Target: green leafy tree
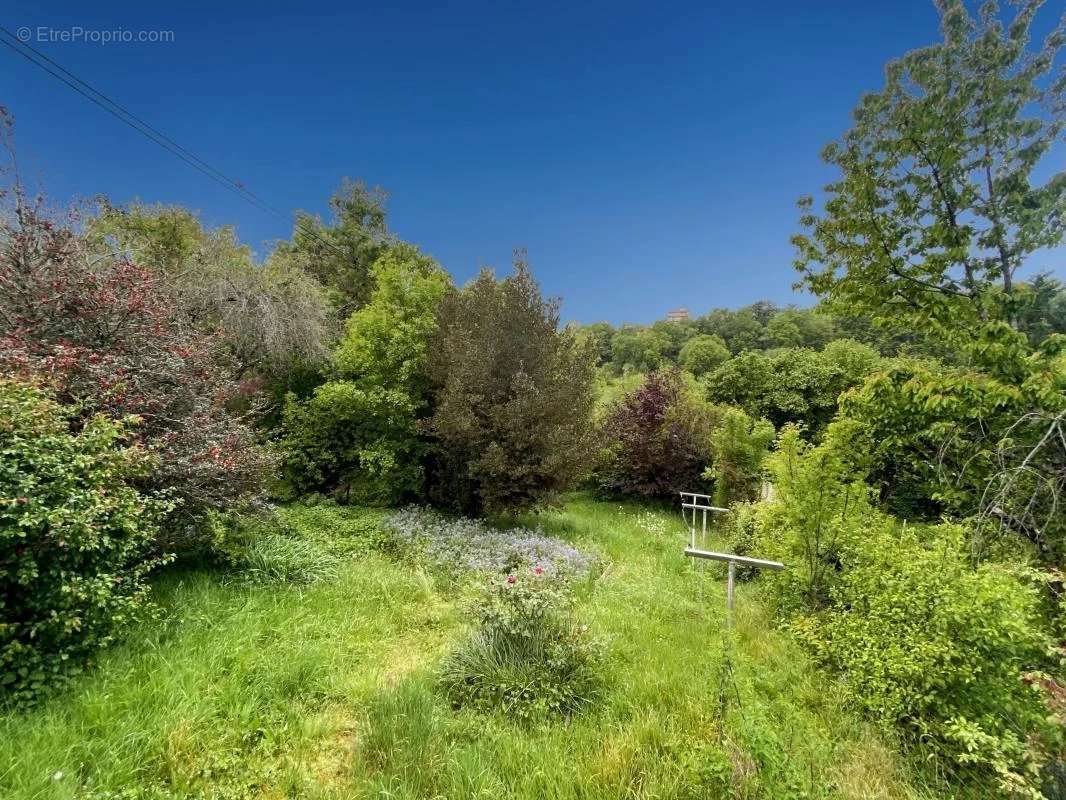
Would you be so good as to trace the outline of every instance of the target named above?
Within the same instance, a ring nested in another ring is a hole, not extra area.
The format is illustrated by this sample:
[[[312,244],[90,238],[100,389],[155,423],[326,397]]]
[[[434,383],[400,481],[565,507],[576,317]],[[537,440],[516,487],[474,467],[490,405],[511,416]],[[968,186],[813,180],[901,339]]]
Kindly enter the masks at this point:
[[[277,244],[276,254],[285,256],[313,276],[328,289],[332,302],[342,319],[370,299],[373,289],[372,266],[392,242],[386,223],[384,192],[379,189],[368,189],[364,183],[346,180],[329,201],[333,217],[329,224],[306,212],[297,213],[291,240]]]
[[[1066,171],[1055,171],[1041,183],[1036,168],[1062,133],[1066,108],[1066,73],[1054,71],[1055,55],[1066,40],[1066,28],[1060,23],[1037,51],[1028,50],[1031,23],[1041,4],[1039,0],[1020,2],[1015,17],[1004,26],[995,3],[986,2],[975,20],[960,0],[941,0],[943,42],[913,51],[888,65],[884,89],[865,95],[854,112],[854,125],[840,140],[824,148],[823,159],[840,169],[841,178],[827,186],[824,213],[816,214],[810,197],[800,201],[807,233],[794,237],[803,285],[842,310],[861,312],[883,322],[923,330],[963,346],[981,322],[1015,318],[1016,273],[1032,253],[1061,243],[1065,227]]]
[[[302,400],[290,396],[283,414],[282,437],[286,482],[294,492],[331,491],[346,500],[385,504],[418,494],[422,488],[425,443],[417,428],[431,400],[427,370],[428,344],[437,327],[437,309],[451,282],[447,274],[431,259],[410,245],[400,244],[387,249],[370,270],[376,288],[369,303],[349,317],[346,334],[334,357],[338,378],[315,389],[312,397]]]
[[[624,326],[615,333],[612,342],[612,363],[617,374],[622,374],[630,371],[647,372],[657,369],[666,361],[666,355],[672,346],[671,340],[660,331],[636,326]]]
[[[426,428],[437,440],[433,486],[436,501],[470,512],[525,508],[553,500],[558,493],[576,484],[592,455],[593,353],[579,343],[573,330],[559,328],[558,302],[544,299],[523,257],[516,253],[514,274],[498,282],[487,269],[462,290],[450,290],[442,301],[439,328],[430,348],[429,373],[434,385],[435,408]]]
[[[769,353],[749,351],[736,356],[705,376],[702,381],[710,401],[737,406],[754,418],[765,417],[778,427],[791,423],[802,423],[813,433],[821,431],[836,413],[840,394],[859,384],[880,364],[879,355],[870,347],[847,340],[835,340],[821,352],[803,348],[788,349]]]
[[[725,342],[731,352],[735,354],[745,351],[759,348],[765,334],[765,324],[756,316],[753,306],[735,311],[724,309],[715,309],[696,321],[697,328],[703,333],[717,336]]]
[[[680,350],[679,359],[679,365],[696,376],[700,376],[711,371],[729,359],[730,353],[724,342],[717,336],[701,334],[689,339]]]
[[[611,362],[613,353],[612,348],[612,343],[615,332],[613,326],[606,322],[597,322],[589,325],[581,326],[576,329],[576,335],[592,349],[595,357],[597,367]]]

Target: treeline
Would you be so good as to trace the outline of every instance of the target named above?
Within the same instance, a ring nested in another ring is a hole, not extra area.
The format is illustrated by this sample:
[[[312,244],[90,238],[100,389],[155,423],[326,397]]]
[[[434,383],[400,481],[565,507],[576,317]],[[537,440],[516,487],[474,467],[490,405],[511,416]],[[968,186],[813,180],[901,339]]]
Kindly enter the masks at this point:
[[[6,702],[28,702],[77,672],[134,620],[151,614],[148,574],[174,558],[207,559],[238,569],[265,548],[256,538],[278,536],[270,502],[318,494],[340,502],[391,504],[417,500],[472,514],[530,508],[577,484],[593,453],[594,366],[590,350],[559,322],[557,302],[543,299],[522,254],[516,254],[513,274],[499,279],[487,268],[466,287],[456,287],[440,265],[387,230],[382,194],[349,182],[333,197],[330,220],[298,214],[291,238],[258,261],[230,228],[205,229],[194,214],[180,207],[99,204],[56,214],[15,179],[0,197],[0,608],[0,689]]]

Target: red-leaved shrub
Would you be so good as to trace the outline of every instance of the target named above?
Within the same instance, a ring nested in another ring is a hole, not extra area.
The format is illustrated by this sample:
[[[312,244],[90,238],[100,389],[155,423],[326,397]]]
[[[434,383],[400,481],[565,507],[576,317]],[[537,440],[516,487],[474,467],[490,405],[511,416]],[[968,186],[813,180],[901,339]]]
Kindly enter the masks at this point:
[[[244,419],[234,411],[241,387],[220,359],[218,337],[201,331],[177,309],[159,275],[149,267],[95,253],[69,224],[56,224],[42,211],[40,203],[30,203],[16,190],[12,206],[0,221],[0,374],[45,382],[59,401],[77,407],[81,420],[102,412],[117,420],[133,414],[141,420],[134,430],[157,461],[144,488],[165,494],[178,503],[168,526],[171,546],[195,544],[195,521],[207,511],[245,504],[258,496],[271,460]]]
[[[595,481],[601,491],[608,495],[667,499],[682,491],[701,491],[706,489],[707,480],[701,476],[712,458],[711,435],[715,425],[716,411],[684,383],[682,374],[676,370],[649,373],[644,383],[617,402],[609,411],[602,429],[604,442],[595,473]]]

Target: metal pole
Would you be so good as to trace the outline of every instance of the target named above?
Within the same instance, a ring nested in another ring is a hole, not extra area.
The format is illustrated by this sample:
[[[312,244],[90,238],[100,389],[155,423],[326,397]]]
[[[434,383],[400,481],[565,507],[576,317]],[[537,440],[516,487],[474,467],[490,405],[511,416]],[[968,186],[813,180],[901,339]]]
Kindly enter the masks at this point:
[[[735,561],[729,560],[728,565],[727,592],[727,618],[730,625],[732,624],[732,620],[734,604]]]

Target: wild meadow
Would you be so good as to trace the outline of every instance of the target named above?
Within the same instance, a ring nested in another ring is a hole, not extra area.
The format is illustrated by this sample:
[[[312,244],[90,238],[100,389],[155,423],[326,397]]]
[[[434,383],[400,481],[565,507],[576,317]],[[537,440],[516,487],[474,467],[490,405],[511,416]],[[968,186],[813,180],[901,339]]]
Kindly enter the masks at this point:
[[[292,235],[263,255],[183,207],[98,202],[58,212],[11,171],[0,217],[0,798],[15,800],[242,800],[256,798],[1066,798],[1066,287],[1029,263],[1066,237],[1066,173],[1045,168],[1066,127],[1066,79],[1054,61],[1066,42],[1062,24],[1040,44],[1028,34],[1040,3],[1022,3],[1006,18],[991,4],[974,17],[961,2],[940,2],[942,41],[889,63],[881,91],[861,97],[848,130],[822,152],[836,179],[799,203],[798,285],[818,300],[809,309],[763,302],[643,325],[566,324],[520,249],[507,276],[486,268],[462,286],[431,256],[389,230],[382,193],[347,180],[332,199],[330,220],[297,213]],[[782,570],[739,569],[735,614],[726,615],[722,563],[688,560],[678,493],[697,492],[716,508],[704,549],[781,562]],[[0,108],[4,142],[13,142],[14,120]]]
[[[382,550],[381,512],[331,506],[296,506],[280,512],[292,535],[315,551],[274,555],[278,561],[303,561],[309,570],[300,580],[254,579],[217,569],[171,569],[156,585],[162,616],[129,632],[124,644],[109,650],[91,672],[28,713],[6,718],[0,727],[0,786],[4,797],[484,797],[924,797],[893,750],[870,725],[848,710],[798,645],[777,631],[755,592],[740,588],[735,634],[727,635],[721,570],[697,569],[680,555],[688,534],[676,513],[573,496],[561,510],[531,519],[553,538],[597,558],[597,573],[579,578],[574,616],[602,643],[600,686],[590,707],[568,719],[524,719],[504,707],[487,712],[454,709],[438,688],[441,663],[465,634],[467,606],[481,590],[477,581],[456,579],[449,562]],[[329,553],[339,538],[346,555],[337,563]]]

